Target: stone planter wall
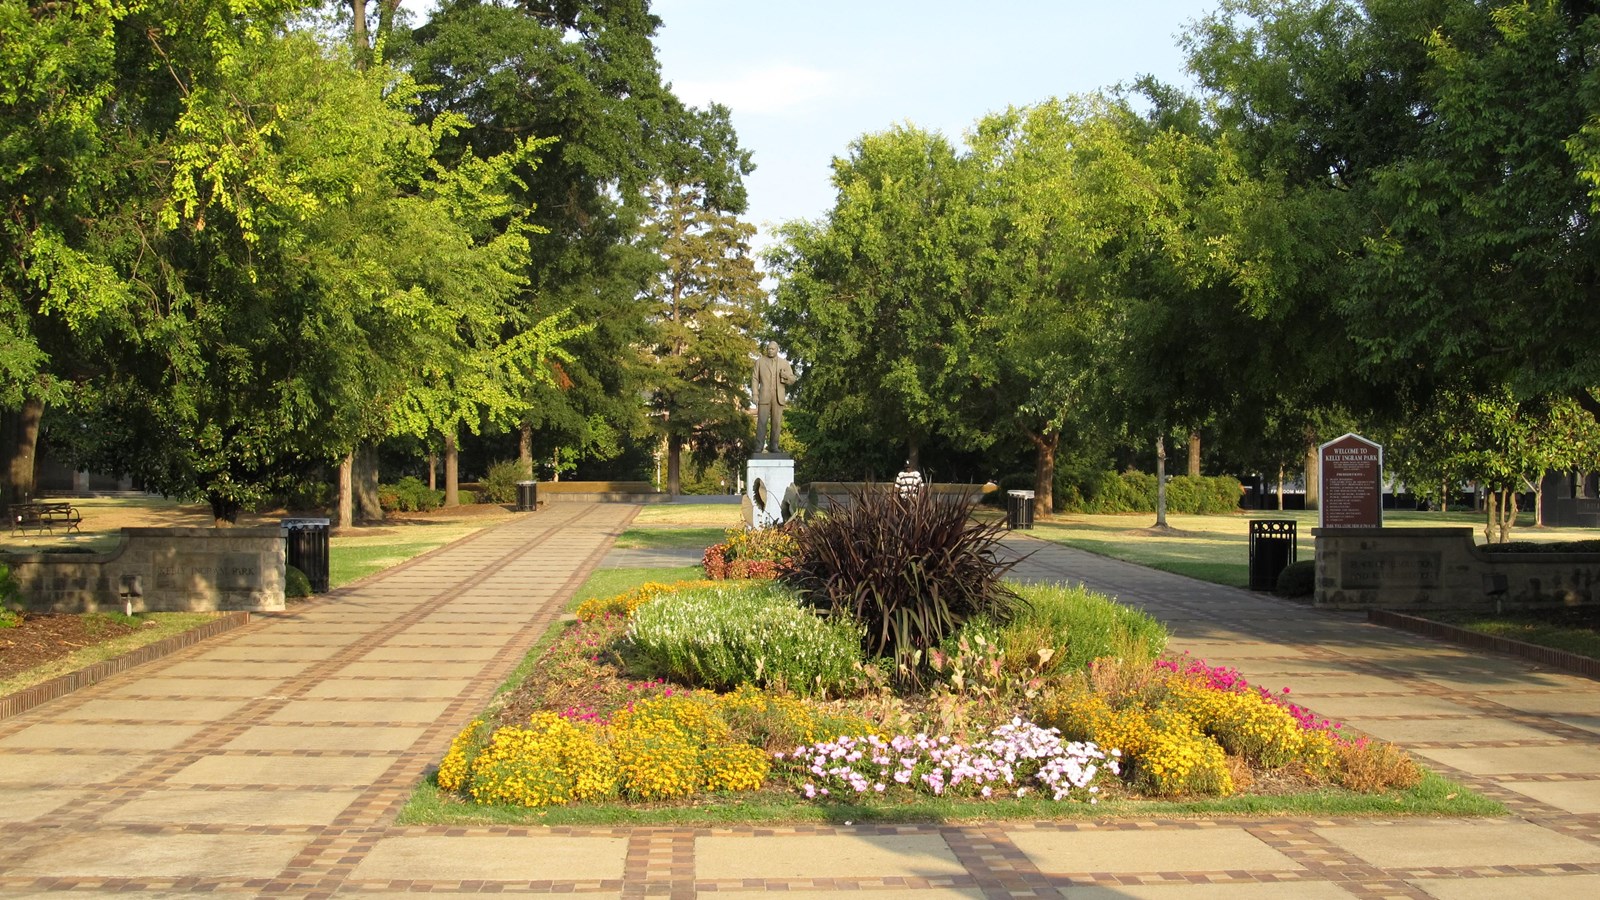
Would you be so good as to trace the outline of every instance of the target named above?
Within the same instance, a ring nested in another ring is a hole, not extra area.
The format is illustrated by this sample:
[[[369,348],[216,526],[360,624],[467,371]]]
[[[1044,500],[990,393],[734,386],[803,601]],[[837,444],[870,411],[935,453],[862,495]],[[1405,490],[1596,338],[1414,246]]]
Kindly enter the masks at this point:
[[[1341,609],[1470,610],[1503,611],[1600,603],[1600,554],[1556,553],[1487,553],[1474,545],[1474,529],[1466,527],[1428,528],[1314,529],[1316,578],[1315,605]]]
[[[285,541],[279,528],[126,528],[120,546],[106,553],[54,553],[8,554],[1,558],[11,567],[26,609],[41,612],[123,611],[130,603],[134,611],[210,611],[221,610],[272,611],[285,609]]]

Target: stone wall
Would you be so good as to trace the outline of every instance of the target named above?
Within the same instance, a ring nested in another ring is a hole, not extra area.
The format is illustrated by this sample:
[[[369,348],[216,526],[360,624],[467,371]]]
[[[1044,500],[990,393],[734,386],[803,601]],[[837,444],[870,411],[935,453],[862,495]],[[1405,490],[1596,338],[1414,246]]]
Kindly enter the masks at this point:
[[[537,487],[537,495],[539,503],[566,502],[614,502],[637,503],[664,502],[671,500],[669,495],[657,491],[649,481],[540,481]]]
[[[123,611],[130,603],[134,611],[282,610],[285,606],[285,541],[279,528],[123,528],[121,545],[107,553],[53,553],[7,554],[0,558],[12,568],[26,609],[43,612]]]
[[[1518,609],[1584,605],[1600,602],[1600,554],[1560,553],[1489,553],[1474,544],[1474,529],[1466,527],[1430,528],[1314,529],[1316,578],[1315,605],[1341,609],[1474,610],[1513,612]]]

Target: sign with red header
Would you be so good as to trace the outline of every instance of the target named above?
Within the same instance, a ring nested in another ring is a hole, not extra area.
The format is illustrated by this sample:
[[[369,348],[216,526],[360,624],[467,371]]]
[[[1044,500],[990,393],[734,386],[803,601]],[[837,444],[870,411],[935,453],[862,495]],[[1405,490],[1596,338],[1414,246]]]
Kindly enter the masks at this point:
[[[1320,486],[1319,527],[1324,528],[1374,528],[1382,526],[1382,446],[1354,434],[1347,434],[1319,446],[1319,478]]]

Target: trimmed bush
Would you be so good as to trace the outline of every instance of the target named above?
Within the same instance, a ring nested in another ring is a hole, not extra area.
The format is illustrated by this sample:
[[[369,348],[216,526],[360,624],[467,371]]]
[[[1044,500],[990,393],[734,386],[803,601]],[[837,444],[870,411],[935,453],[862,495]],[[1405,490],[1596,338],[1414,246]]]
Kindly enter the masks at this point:
[[[405,476],[395,483],[387,485],[380,485],[378,494],[380,505],[386,511],[416,512],[437,509],[443,504],[444,492],[427,488],[426,484],[414,476]]]
[[[585,622],[611,615],[630,617],[643,605],[663,595],[679,591],[713,587],[716,583],[709,580],[683,581],[670,583],[648,582],[634,589],[605,598],[592,598],[581,603],[575,613],[579,620]]]
[[[788,527],[750,528],[729,529],[723,542],[708,548],[703,555],[702,563],[707,579],[772,579],[788,569],[797,550],[795,538]]]
[[[293,566],[286,566],[285,591],[285,598],[302,598],[312,596],[313,590],[308,578],[304,572]]]
[[[966,497],[951,499],[922,491],[907,497],[891,491],[856,491],[848,505],[805,521],[794,532],[798,547],[792,572],[782,578],[799,588],[808,603],[863,625],[862,646],[869,658],[892,656],[906,676],[918,680],[920,654],[949,638],[969,619],[982,616],[1003,625],[1024,601],[1002,580],[1012,564],[1000,562],[996,551],[1005,529],[999,524],[981,524],[969,518],[976,501]]]
[[[649,670],[688,685],[727,690],[742,684],[783,686],[802,695],[839,694],[853,690],[858,678],[859,629],[849,622],[824,620],[801,605],[792,590],[770,582],[720,582],[716,587],[675,591],[635,610],[627,636]]]
[[[1302,560],[1289,564],[1279,575],[1273,592],[1280,597],[1309,597],[1315,592],[1315,560]]]
[[[1136,471],[1120,473],[1106,472],[1092,478],[1070,502],[1078,511],[1099,514],[1155,512],[1157,480],[1154,475]],[[1167,480],[1167,512],[1181,514],[1220,515],[1236,512],[1242,491],[1240,483],[1234,478],[1222,476],[1209,477],[1173,476]]]
[[[477,485],[476,493],[478,502],[501,504],[510,504],[517,502],[517,482],[532,480],[531,470],[514,459],[492,463],[486,475]]]

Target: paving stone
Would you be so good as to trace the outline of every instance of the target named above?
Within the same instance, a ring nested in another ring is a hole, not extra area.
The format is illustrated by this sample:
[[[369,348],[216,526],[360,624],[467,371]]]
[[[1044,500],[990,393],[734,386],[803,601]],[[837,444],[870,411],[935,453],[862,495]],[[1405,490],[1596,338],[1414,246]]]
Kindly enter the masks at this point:
[[[1514,866],[1600,863],[1600,846],[1526,823],[1494,820],[1486,821],[1317,827],[1314,832],[1374,865],[1389,868]]]
[[[1587,716],[1600,715],[1600,685],[1591,684],[1590,690],[1528,693],[1497,693],[1491,698],[1494,702],[1513,710],[1542,715],[1578,714]]]
[[[197,698],[258,698],[272,695],[284,682],[278,679],[255,680],[245,679],[163,677],[142,677],[128,675],[95,687],[98,694],[116,697],[158,697],[181,696]]]
[[[491,882],[570,881],[621,879],[629,841],[625,838],[584,838],[537,834],[528,836],[432,835],[384,837],[356,864],[350,877],[354,880],[479,880]]]
[[[1320,715],[1337,720],[1377,716],[1411,716],[1424,715],[1481,716],[1482,713],[1472,708],[1443,698],[1426,695],[1396,695],[1392,694],[1369,697],[1319,697],[1308,701],[1306,705]],[[1291,695],[1298,702],[1304,699],[1297,696],[1300,692],[1296,689]]]
[[[184,678],[207,679],[216,678],[264,680],[269,679],[279,680],[300,675],[308,668],[306,662],[250,662],[215,660],[202,658],[169,665],[159,671],[160,675],[170,678]]]
[[[226,744],[223,749],[227,751],[254,750],[288,750],[371,752],[401,752],[410,748],[426,731],[426,727],[322,726],[263,725],[250,728]]]
[[[105,818],[107,822],[139,824],[201,824],[274,826],[329,825],[361,795],[358,790],[274,791],[220,791],[201,788],[189,790],[172,790],[148,791],[114,808]]]
[[[1556,739],[1556,735],[1532,727],[1480,716],[1470,718],[1391,720],[1370,720],[1357,717],[1345,719],[1345,723],[1381,739],[1399,743],[1428,742],[1455,743],[1481,741],[1535,741]]]
[[[1600,815],[1600,780],[1573,781],[1565,780],[1552,782],[1547,781],[1529,782],[1500,782],[1506,788],[1566,812],[1584,815]]]
[[[395,758],[386,757],[343,758],[339,757],[285,758],[264,756],[228,755],[211,755],[192,763],[168,779],[168,784],[179,785],[211,784],[216,785],[273,785],[347,787],[362,787],[372,784],[394,764]]]
[[[186,699],[182,700],[102,699],[87,701],[61,711],[59,718],[71,720],[96,719],[217,721],[228,718],[249,704],[249,700]]]
[[[1010,839],[1045,873],[1072,873],[1213,872],[1235,870],[1290,872],[1302,869],[1296,862],[1240,828],[1223,826],[1218,828],[1170,830],[1039,831],[1013,832]]]
[[[133,771],[151,765],[152,757],[119,753],[93,754],[11,754],[0,752],[0,784],[29,787],[60,786],[82,787],[112,783]]]
[[[765,840],[736,836],[705,836],[697,838],[695,848],[696,876],[705,879],[769,878],[942,877],[966,873],[943,838],[938,835],[799,835],[786,835],[780,840]]]
[[[1440,900],[1503,900],[1516,897],[1541,898],[1575,898],[1600,896],[1600,875],[1586,874],[1570,875],[1530,876],[1504,876],[1412,879],[1408,883]]]
[[[276,876],[304,848],[305,836],[296,835],[141,834],[114,831],[81,835],[73,840],[47,842],[33,848],[27,860],[7,871],[7,876],[106,877],[136,878],[140,877],[253,878]]]
[[[1069,900],[1351,900],[1352,895],[1338,885],[1323,881],[1296,880],[1276,883],[1229,882],[1225,883],[1158,884],[1121,884],[1114,887],[1102,885],[1073,886],[1064,890],[1061,895]]]
[[[337,678],[324,680],[306,690],[303,696],[310,699],[356,699],[379,698],[419,699],[453,699],[473,685],[471,679],[403,678],[378,679],[370,678]]]
[[[179,748],[204,729],[204,725],[154,725],[46,722],[32,725],[17,733],[0,739],[0,748],[63,748],[105,750],[159,750]]]
[[[418,667],[408,667],[394,661],[368,661],[353,663],[338,669],[333,676],[340,678],[361,678],[365,677],[382,678],[401,677],[417,673]],[[479,676],[487,665],[487,661],[469,662],[429,662],[426,666],[427,672],[441,678],[456,679],[470,679]]]
[[[448,700],[418,700],[404,699],[382,700],[338,700],[311,699],[291,701],[264,719],[268,723],[313,723],[317,722],[346,723],[378,722],[383,723],[432,723],[448,709],[450,704]]]
[[[1600,753],[1592,746],[1572,744],[1563,746],[1505,748],[1419,749],[1413,751],[1418,755],[1433,759],[1446,765],[1481,775],[1526,774],[1600,774]]]
[[[319,661],[333,657],[344,650],[344,645],[312,645],[290,646],[246,644],[235,644],[209,650],[206,655],[207,660],[234,660],[258,662]]]
[[[0,788],[0,822],[26,822],[48,813],[79,796],[79,792],[70,790],[27,788]]]

